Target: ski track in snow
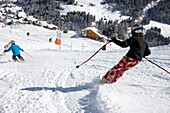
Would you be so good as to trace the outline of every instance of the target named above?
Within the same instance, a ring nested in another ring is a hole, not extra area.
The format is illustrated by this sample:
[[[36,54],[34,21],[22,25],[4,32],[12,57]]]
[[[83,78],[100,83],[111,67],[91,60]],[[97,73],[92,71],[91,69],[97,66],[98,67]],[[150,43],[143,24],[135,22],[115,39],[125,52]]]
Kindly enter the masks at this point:
[[[102,85],[100,82],[100,76],[103,75],[119,61],[126,53],[128,49],[115,48],[115,46],[107,45],[107,51],[101,51],[92,59],[78,69],[75,66],[80,64],[96,52],[101,44],[94,41],[81,38],[69,38],[75,34],[72,31],[67,34],[62,34],[62,45],[60,50],[54,43],[49,43],[47,39],[52,36],[56,36],[55,32],[49,31],[36,26],[28,25],[20,25],[13,29],[12,35],[8,30],[6,27],[4,36],[8,37],[8,39],[2,38],[0,40],[0,48],[1,48],[12,39],[8,36],[13,36],[13,39],[28,53],[32,56],[32,58],[25,54],[21,53],[26,60],[24,63],[11,61],[11,53],[8,53],[0,58],[0,112],[5,113],[23,113],[27,112],[32,113],[39,113],[43,112],[52,113],[93,113],[156,113],[168,113],[170,110],[170,78],[169,74],[147,61],[143,60],[135,67],[124,73],[124,75],[114,85],[108,84]],[[151,48],[152,54],[147,58],[149,59],[165,68],[165,69],[170,70],[170,46],[165,46],[155,47]],[[21,26],[26,31],[29,29],[31,33],[30,37],[25,36],[24,31],[20,30]],[[69,44],[74,41],[73,46],[78,45],[71,50],[67,45],[71,45]],[[82,51],[81,42],[88,46],[84,51]],[[2,34],[1,29],[0,32]]]

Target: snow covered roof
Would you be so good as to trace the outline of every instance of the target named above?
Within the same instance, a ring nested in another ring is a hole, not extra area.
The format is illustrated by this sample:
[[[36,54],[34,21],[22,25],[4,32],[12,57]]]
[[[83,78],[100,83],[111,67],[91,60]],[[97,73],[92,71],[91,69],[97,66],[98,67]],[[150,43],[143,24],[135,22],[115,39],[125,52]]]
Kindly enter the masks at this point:
[[[18,12],[18,16],[21,17],[27,18],[25,17],[27,17],[25,12]]]
[[[37,19],[32,16],[28,16],[28,19],[33,21],[37,21],[39,19]]]
[[[40,21],[41,25],[43,26],[47,26],[49,24],[45,21]]]
[[[54,27],[59,28],[53,24],[48,24],[48,27],[53,28]]]
[[[97,28],[93,27],[88,27],[84,29],[81,31],[87,30],[91,30],[97,34],[98,36],[103,37],[105,36],[101,34]]]

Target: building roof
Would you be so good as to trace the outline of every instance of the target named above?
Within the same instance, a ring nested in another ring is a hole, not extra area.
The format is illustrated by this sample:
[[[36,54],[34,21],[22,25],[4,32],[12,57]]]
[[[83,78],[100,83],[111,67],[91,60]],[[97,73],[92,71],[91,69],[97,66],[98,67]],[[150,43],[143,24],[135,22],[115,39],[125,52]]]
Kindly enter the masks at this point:
[[[85,30],[91,30],[97,34],[98,36],[103,37],[105,36],[101,34],[97,28],[93,27],[88,27],[84,29],[83,28],[83,32]]]
[[[27,17],[25,12],[18,12],[18,16],[21,17],[26,18]]]

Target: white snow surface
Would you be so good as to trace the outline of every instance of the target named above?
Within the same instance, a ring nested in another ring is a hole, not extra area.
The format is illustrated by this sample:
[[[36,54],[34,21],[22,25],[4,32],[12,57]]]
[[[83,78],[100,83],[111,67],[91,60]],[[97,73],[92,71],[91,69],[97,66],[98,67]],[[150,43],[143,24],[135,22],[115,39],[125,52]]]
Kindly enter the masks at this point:
[[[3,47],[11,40],[15,40],[18,45],[26,51],[21,53],[26,62],[12,62],[12,52],[7,53],[3,56],[0,56],[0,113],[170,113],[170,75],[156,66],[144,59],[136,66],[124,73],[124,75],[114,84],[108,84],[102,85],[100,82],[100,77],[105,75],[109,69],[116,65],[119,61],[127,52],[129,48],[121,48],[112,43],[108,44],[106,51],[101,51],[89,61],[77,69],[76,66],[82,63],[94,54],[104,43],[80,37],[75,32],[70,31],[66,34],[60,33],[62,32],[51,31],[44,28],[31,25],[17,25],[2,27],[3,23],[0,23],[0,54],[3,54]],[[66,9],[60,13],[65,14],[69,11],[85,11],[96,16],[96,20],[98,20],[102,17],[112,20],[118,19],[120,21],[121,19],[128,18],[127,16],[122,16],[118,11],[113,13],[105,9],[109,6],[99,4],[104,0],[78,0],[78,6],[70,5],[62,5]],[[169,71],[170,71],[170,45],[167,46],[153,47],[151,49],[152,54],[147,58]],[[149,25],[144,26],[147,30],[151,27],[156,27],[161,28],[161,34],[168,37],[170,28],[169,25],[151,21]],[[58,45],[54,44],[56,38],[61,38],[61,50]],[[89,3],[95,4],[95,6],[89,8]],[[47,42],[52,36],[52,43]],[[30,32],[30,36],[26,36],[27,32]]]
[[[51,31],[43,28],[31,25],[17,25],[10,27],[9,25],[5,28],[0,27],[0,54],[3,54],[3,47],[11,40],[15,40],[18,45],[27,53],[21,52],[22,56],[25,58],[25,62],[16,63],[11,60],[12,52],[7,53],[3,56],[0,56],[0,113],[170,113],[170,75],[164,71],[144,59],[136,66],[124,73],[124,75],[114,84],[102,85],[100,82],[100,76],[104,76],[108,70],[118,63],[121,58],[125,55],[128,50],[128,48],[123,49],[113,44],[114,43],[108,44],[106,51],[101,51],[89,61],[77,69],[76,66],[82,63],[95,53],[104,43],[97,42],[92,40],[79,37],[75,33],[70,31],[66,34],[61,33],[61,41],[62,39],[61,50],[54,42],[57,35],[55,31]],[[151,49],[152,54],[147,58],[158,64],[168,70],[170,70],[170,47],[168,44],[167,46],[153,47]],[[49,44],[48,40],[51,36],[53,38],[53,42]],[[30,32],[30,36],[26,36],[26,32]]]
[[[150,21],[150,23],[149,24],[144,26],[146,30],[152,28],[150,27],[154,27],[161,28],[161,34],[166,37],[170,37],[170,31],[169,33],[170,27],[170,25],[167,24],[154,21]]]
[[[101,2],[105,1],[103,0],[77,0],[78,2],[78,4],[76,5],[68,5],[64,4],[62,7],[65,9],[62,11],[61,10],[61,14],[66,14],[67,12],[74,11],[86,11],[84,12],[88,13],[92,15],[95,15],[96,19],[96,21],[100,20],[101,18],[105,19],[104,18],[108,20],[112,20],[114,21],[116,19],[120,21],[123,19],[126,19],[130,17],[128,16],[122,16],[120,13],[120,11],[117,11],[113,12],[107,9],[110,7],[106,4],[105,5],[101,5]],[[90,6],[89,4],[94,4],[94,6]],[[81,6],[82,5],[84,6]]]

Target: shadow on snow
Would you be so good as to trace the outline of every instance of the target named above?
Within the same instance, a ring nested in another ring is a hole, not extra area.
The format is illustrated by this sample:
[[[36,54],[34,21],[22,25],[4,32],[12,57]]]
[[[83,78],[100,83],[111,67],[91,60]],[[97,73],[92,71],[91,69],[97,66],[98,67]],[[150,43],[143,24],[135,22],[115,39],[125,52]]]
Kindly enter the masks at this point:
[[[81,85],[73,87],[66,87],[68,88],[58,87],[53,88],[51,87],[32,87],[20,89],[20,90],[35,91],[45,91],[49,90],[54,91],[52,92],[59,91],[64,93],[75,92],[85,90],[91,89],[94,87],[90,84],[92,83],[88,83],[84,85]]]
[[[87,83],[83,85],[79,85],[74,87],[66,87],[68,88],[58,87],[54,88],[48,87],[32,87],[20,89],[20,90],[35,91],[45,91],[50,90],[54,92],[57,91],[59,91],[63,93],[75,92],[80,91],[86,90],[90,91],[90,93],[84,97],[79,100],[80,105],[81,105],[83,110],[86,112],[95,112],[100,113],[104,112],[102,111],[97,103],[98,103],[97,100],[97,96],[99,88],[99,79],[94,79],[91,83]]]
[[[55,91],[59,91],[64,93],[75,92],[85,90],[89,90],[94,89],[94,87],[97,82],[98,81],[100,80],[94,79],[91,83],[87,83],[85,84],[72,87],[65,87],[67,88],[61,87],[53,87],[55,88],[51,87],[31,87],[20,89],[20,90],[35,91],[45,91],[50,90],[54,92]]]

